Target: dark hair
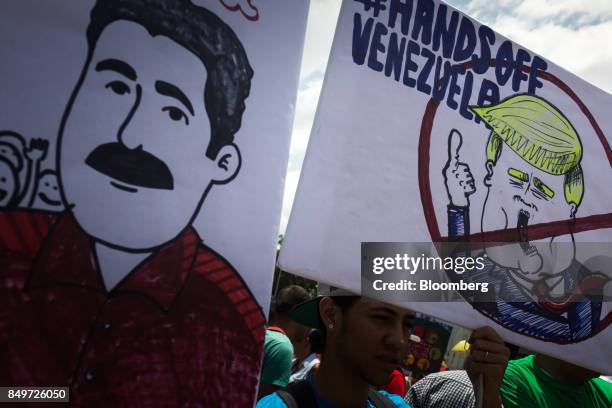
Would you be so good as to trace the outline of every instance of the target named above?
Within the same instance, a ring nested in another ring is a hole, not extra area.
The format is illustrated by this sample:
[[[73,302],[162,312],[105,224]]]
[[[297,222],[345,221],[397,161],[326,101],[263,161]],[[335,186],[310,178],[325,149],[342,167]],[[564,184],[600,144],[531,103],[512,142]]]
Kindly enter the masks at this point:
[[[341,309],[344,314],[354,303],[356,303],[360,298],[361,300],[361,296],[331,296],[332,301]]]
[[[324,337],[322,331],[317,329],[313,329],[309,332],[308,337],[310,345],[310,353],[319,353],[323,352],[324,348]]]
[[[212,12],[202,7],[195,6],[190,0],[98,0],[91,12],[91,19],[87,31],[87,36],[90,60],[96,43],[105,27],[118,20],[127,20],[141,25],[153,36],[162,35],[170,38],[197,56],[203,63],[207,71],[207,78],[204,94],[205,105],[211,126],[211,139],[205,155],[214,160],[222,146],[233,143],[234,135],[240,128],[242,115],[245,109],[244,101],[249,94],[253,72],[241,43],[231,28]]]
[[[362,296],[330,296],[335,305],[341,309],[343,315],[345,315],[348,311]],[[323,351],[325,347],[327,336],[326,328],[321,320],[320,316],[318,316],[320,323],[319,325],[321,329],[321,339]]]
[[[277,315],[289,315],[289,311],[296,306],[311,299],[310,294],[303,287],[296,285],[291,285],[279,290],[276,296],[272,301],[271,312]]]

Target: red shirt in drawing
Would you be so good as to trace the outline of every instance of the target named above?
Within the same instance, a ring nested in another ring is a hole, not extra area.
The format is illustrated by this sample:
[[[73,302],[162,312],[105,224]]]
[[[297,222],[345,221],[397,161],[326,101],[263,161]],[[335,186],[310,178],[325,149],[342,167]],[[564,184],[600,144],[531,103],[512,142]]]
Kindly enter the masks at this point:
[[[251,406],[254,398],[264,336],[264,318],[260,308],[238,274],[225,260],[203,245],[194,230],[189,228],[170,244],[160,249],[141,264],[110,292],[105,289],[102,278],[95,265],[92,240],[80,228],[69,213],[60,215],[37,212],[0,212],[0,368],[0,386],[69,386],[71,404],[78,406],[131,406],[154,405],[156,401],[175,402],[177,406],[234,407]]]

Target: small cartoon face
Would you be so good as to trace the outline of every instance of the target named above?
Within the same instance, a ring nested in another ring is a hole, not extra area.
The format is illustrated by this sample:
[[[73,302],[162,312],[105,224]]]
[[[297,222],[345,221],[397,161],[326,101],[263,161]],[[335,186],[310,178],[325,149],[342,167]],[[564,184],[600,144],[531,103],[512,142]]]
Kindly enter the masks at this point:
[[[23,165],[23,160],[17,149],[11,144],[7,142],[0,142],[0,157],[7,161],[18,172],[20,171]]]
[[[18,188],[15,171],[12,165],[8,161],[1,157],[0,158],[0,209],[8,206],[14,198],[17,193]]]
[[[57,209],[62,206],[61,196],[60,195],[58,181],[56,173],[50,170],[46,170],[41,173],[36,197],[35,208],[41,208],[39,207]]]

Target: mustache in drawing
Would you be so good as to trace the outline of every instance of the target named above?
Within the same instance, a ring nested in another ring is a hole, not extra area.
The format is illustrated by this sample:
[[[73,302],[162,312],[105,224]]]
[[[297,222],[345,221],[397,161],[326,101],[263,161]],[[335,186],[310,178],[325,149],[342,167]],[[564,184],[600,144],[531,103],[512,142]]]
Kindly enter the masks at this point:
[[[133,186],[158,189],[173,190],[174,186],[173,176],[167,165],[163,161],[152,154],[143,150],[142,147],[134,149],[130,149],[119,143],[115,142],[101,145],[95,148],[86,158],[85,163],[99,172],[119,181]]]

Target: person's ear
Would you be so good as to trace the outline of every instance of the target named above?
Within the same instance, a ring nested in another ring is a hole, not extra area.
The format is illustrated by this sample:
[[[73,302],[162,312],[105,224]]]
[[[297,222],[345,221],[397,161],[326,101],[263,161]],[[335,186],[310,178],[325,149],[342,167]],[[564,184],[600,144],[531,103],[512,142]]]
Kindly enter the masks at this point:
[[[492,183],[492,178],[494,171],[494,165],[493,161],[489,160],[485,163],[486,171],[487,169],[487,174],[484,179],[484,183],[486,187],[491,187]]]
[[[319,312],[321,320],[324,326],[327,331],[332,330],[336,327],[337,315],[337,308],[333,300],[329,297],[323,297],[319,303]]]
[[[233,180],[239,172],[241,165],[241,157],[240,152],[237,146],[233,144],[227,144],[220,149],[215,159],[215,173],[212,182],[215,184],[224,184]]]

